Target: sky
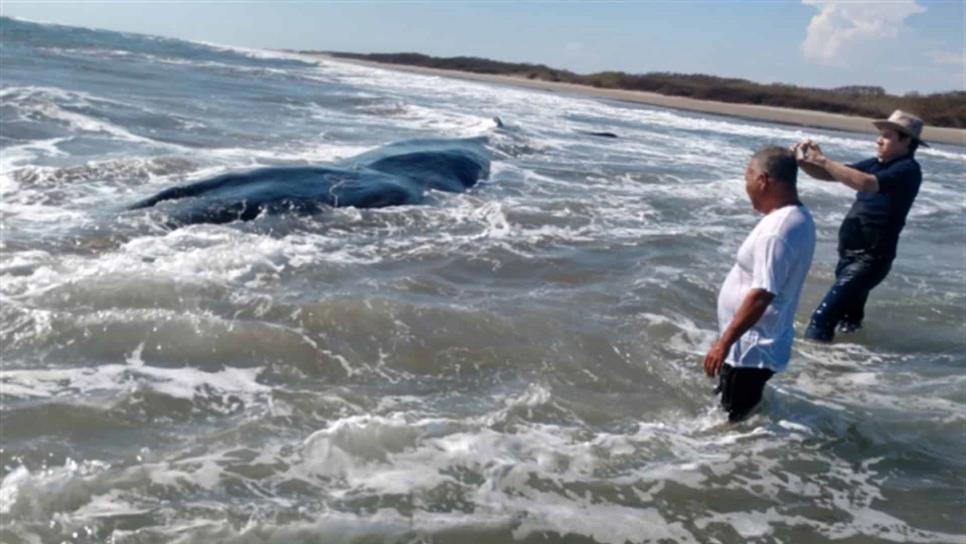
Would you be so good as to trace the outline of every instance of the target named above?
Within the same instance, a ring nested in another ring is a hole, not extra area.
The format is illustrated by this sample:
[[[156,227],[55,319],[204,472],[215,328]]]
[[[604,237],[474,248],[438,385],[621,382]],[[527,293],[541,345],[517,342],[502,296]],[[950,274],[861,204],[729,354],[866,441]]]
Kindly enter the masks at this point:
[[[616,69],[632,73],[661,72],[697,73],[826,88],[848,85],[878,85],[893,93],[966,91],[966,0],[766,0],[515,1],[493,0],[463,1],[219,1],[74,1],[2,0],[0,14],[36,21],[159,35],[242,47],[364,52],[418,52],[438,56],[476,56],[506,61],[540,63],[581,73]]]

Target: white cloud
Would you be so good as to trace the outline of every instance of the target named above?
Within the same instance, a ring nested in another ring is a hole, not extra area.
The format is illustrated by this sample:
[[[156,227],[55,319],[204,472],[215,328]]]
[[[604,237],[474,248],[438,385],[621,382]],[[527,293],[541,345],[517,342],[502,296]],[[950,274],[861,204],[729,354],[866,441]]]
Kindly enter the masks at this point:
[[[878,40],[896,38],[905,27],[904,22],[908,17],[926,11],[925,7],[917,4],[915,0],[872,1],[820,0],[802,0],[803,4],[816,7],[820,12],[810,20],[805,41],[800,45],[804,56],[808,61],[823,64],[847,64],[850,54],[862,46]]]
[[[927,56],[936,64],[941,64],[966,65],[966,53],[962,52],[948,51],[940,51],[936,50],[927,52]]]

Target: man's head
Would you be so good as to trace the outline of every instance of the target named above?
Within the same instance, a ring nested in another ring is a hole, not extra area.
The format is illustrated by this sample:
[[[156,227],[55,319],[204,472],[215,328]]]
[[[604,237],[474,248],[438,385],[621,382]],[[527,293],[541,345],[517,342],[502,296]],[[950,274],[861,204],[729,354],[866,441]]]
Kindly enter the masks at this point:
[[[768,213],[775,209],[798,201],[796,182],[798,167],[794,153],[787,148],[776,146],[770,146],[761,149],[754,154],[748,164],[745,175],[746,191],[754,209],[763,213]]]
[[[919,117],[896,109],[888,119],[875,121],[873,123],[879,130],[879,135],[876,141],[877,145],[877,156],[880,161],[887,162],[895,158],[910,154],[914,154],[919,145],[929,146],[920,139],[924,123]]]
[[[898,131],[887,126],[879,128],[879,135],[876,140],[877,150],[877,158],[882,162],[887,162],[893,159],[909,154],[913,154],[918,147],[919,141],[911,136]]]

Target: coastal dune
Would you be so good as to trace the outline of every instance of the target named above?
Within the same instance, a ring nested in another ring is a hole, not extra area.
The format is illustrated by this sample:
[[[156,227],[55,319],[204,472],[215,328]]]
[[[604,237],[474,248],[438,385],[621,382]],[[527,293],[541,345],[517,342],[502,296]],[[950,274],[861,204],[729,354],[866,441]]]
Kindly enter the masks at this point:
[[[689,111],[736,117],[758,121],[772,122],[798,126],[847,131],[874,135],[876,131],[870,118],[807,110],[769,106],[721,102],[666,95],[649,92],[599,88],[569,83],[547,81],[517,76],[486,74],[453,70],[377,62],[339,57],[320,53],[303,53],[303,56],[322,60],[378,67],[383,69],[517,86],[554,92],[560,92],[646,104]],[[927,142],[954,145],[966,147],[966,130],[925,126],[923,136]]]

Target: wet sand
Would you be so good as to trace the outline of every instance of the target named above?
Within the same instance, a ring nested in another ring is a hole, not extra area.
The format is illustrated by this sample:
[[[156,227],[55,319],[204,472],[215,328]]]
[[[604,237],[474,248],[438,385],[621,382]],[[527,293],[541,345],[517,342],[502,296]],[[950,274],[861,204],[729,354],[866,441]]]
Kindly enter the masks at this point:
[[[598,88],[581,85],[530,79],[524,77],[486,74],[340,58],[314,52],[305,56],[340,62],[371,66],[392,70],[518,86],[555,92],[561,92],[647,104],[690,111],[707,113],[800,126],[840,130],[861,133],[876,134],[870,118],[788,108],[757,105],[728,103],[664,95],[648,92]],[[966,130],[949,128],[925,127],[923,137],[927,142],[948,144],[966,147]]]

